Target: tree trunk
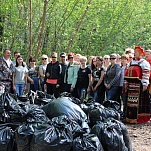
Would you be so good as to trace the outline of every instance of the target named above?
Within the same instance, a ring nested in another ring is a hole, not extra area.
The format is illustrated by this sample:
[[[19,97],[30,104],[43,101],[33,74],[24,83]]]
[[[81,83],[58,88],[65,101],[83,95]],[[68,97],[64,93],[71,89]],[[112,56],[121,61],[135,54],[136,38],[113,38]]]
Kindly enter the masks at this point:
[[[42,20],[42,25],[39,37],[38,42],[38,46],[36,51],[35,58],[37,58],[40,51],[42,40],[42,39],[44,32],[45,25],[46,19],[46,13],[48,2],[48,0],[45,0],[44,3],[43,17]]]
[[[71,48],[74,42],[79,31],[83,21],[88,11],[90,5],[92,1],[93,0],[89,0],[88,4],[82,17],[81,18],[78,26],[73,37],[69,43],[65,51],[66,52],[68,53],[70,48]]]

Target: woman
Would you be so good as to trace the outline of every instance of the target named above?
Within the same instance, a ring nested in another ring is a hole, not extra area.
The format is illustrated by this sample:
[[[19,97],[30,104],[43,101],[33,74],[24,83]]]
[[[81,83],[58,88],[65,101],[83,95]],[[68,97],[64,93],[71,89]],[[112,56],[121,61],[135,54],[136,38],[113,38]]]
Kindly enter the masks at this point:
[[[110,56],[108,55],[104,55],[103,60],[103,67],[105,70],[105,72],[110,64]]]
[[[120,110],[121,108],[121,100],[123,100],[123,110],[124,114],[125,112],[126,106],[125,108],[126,104],[125,99],[123,99],[123,93],[122,93],[124,82],[124,78],[125,72],[128,67],[128,63],[129,57],[127,54],[123,54],[121,57],[121,69],[120,84],[118,90],[117,102],[120,104]]]
[[[121,68],[119,64],[116,63],[116,56],[117,58],[116,54],[111,54],[110,57],[110,63],[111,63],[107,69],[104,80],[104,82],[106,89],[106,94],[107,100],[112,100],[116,101],[117,97],[118,88],[120,83]]]
[[[42,91],[44,91],[44,81],[46,69],[48,62],[48,56],[46,55],[42,55],[41,59],[42,61],[42,63],[39,67],[40,83],[40,86]]]
[[[91,70],[87,67],[86,62],[87,64],[87,58],[83,56],[81,56],[80,60],[80,64],[81,64],[79,69],[78,72],[78,76],[76,86],[78,94],[78,98],[81,99],[82,97],[82,92],[85,91],[85,98],[88,91],[89,93],[91,81]]]
[[[29,60],[28,75],[29,90],[30,90],[34,91],[39,90],[39,67],[36,66],[36,59],[32,57],[30,57]]]
[[[75,94],[75,90],[74,90],[76,85],[78,74],[77,75],[79,67],[75,62],[74,64],[74,60],[73,57],[74,57],[72,53],[71,53],[69,54],[68,55],[68,62],[69,62],[65,72],[64,82],[65,84],[65,91],[72,94],[72,96],[73,96],[77,95]]]
[[[27,67],[23,64],[23,58],[19,55],[20,56],[17,56],[15,65],[16,64],[15,68],[14,66],[13,77],[13,81],[12,79],[13,83],[13,89],[16,95],[17,94],[19,96],[23,95],[24,90],[27,89],[27,75],[28,71]]]
[[[105,70],[104,69],[102,66],[103,62],[103,59],[100,57],[96,57],[96,67],[92,72],[92,86],[91,84],[93,93],[93,98],[95,101],[101,103],[102,105],[104,100],[105,94],[104,79]]]
[[[44,83],[46,84],[45,87],[47,86],[47,93],[51,95],[54,95],[55,98],[58,98],[60,94],[60,89],[61,79],[61,75],[62,69],[60,64],[57,60],[57,53],[55,52],[53,52],[51,56],[52,57],[52,61],[48,64],[47,65],[47,66],[45,74],[45,81]]]
[[[127,96],[127,103],[126,118],[126,122],[131,123],[143,123],[150,122],[150,103],[148,90],[150,71],[150,66],[148,62],[144,59],[141,57],[144,56],[144,49],[139,46],[136,46],[134,50],[134,59],[130,64],[130,65],[125,74],[125,78],[127,82],[126,84],[125,82],[125,88],[126,86],[125,92]]]

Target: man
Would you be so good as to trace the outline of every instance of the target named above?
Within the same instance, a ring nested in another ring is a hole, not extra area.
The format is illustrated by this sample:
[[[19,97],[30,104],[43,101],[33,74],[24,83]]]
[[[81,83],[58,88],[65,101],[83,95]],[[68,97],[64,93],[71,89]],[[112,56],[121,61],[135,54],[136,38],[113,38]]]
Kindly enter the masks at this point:
[[[4,85],[5,87],[5,92],[12,93],[13,93],[12,86],[12,77],[13,67],[14,67],[12,62],[10,58],[11,56],[11,51],[9,49],[6,49],[3,51],[3,55],[0,59],[0,84]]]
[[[21,55],[19,51],[15,51],[14,54],[14,60],[13,63],[15,67],[16,65],[16,59],[18,56],[22,56]],[[23,64],[23,65],[27,67],[27,65],[24,61]]]
[[[64,52],[63,51],[60,55],[60,63],[62,68],[61,81],[60,90],[61,94],[63,92],[65,92],[65,86],[64,79],[65,73],[67,66],[66,57],[66,53]]]

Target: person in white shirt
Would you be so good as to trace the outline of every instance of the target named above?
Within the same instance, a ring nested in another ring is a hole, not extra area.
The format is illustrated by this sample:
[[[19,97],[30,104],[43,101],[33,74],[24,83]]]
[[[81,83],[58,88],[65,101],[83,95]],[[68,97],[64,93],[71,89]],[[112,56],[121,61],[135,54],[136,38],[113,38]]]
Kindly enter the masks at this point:
[[[14,67],[13,74],[13,87],[14,93],[18,95],[18,96],[22,96],[25,89],[26,91],[27,87],[27,75],[28,71],[27,67],[23,64],[23,58],[21,56],[17,56],[16,61],[16,66]]]

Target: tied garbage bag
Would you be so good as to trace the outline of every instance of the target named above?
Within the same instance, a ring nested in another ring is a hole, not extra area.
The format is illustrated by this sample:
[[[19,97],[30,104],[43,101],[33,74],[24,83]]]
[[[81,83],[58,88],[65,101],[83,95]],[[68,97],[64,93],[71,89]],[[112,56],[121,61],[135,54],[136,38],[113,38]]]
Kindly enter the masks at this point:
[[[110,100],[108,100],[104,102],[103,105],[104,107],[108,108],[112,108],[116,110],[116,111],[120,111],[120,104],[116,101]]]
[[[18,151],[30,151],[30,146],[32,139],[34,131],[34,125],[30,124],[23,124],[19,126],[16,130],[15,137]]]
[[[129,138],[128,133],[123,123],[120,122],[116,120],[111,118],[112,119],[108,118],[104,123],[102,122],[99,123],[94,126],[91,131],[92,134],[96,134],[101,142],[104,149],[104,151],[132,151],[132,146]]]
[[[37,105],[31,104],[27,104],[29,105],[25,105],[22,109],[24,109],[24,110],[26,114],[26,116],[24,116],[24,120],[22,121],[29,123],[46,123],[50,120],[49,119],[46,115],[44,111]]]
[[[49,121],[49,119],[46,115],[44,111],[36,105],[31,104],[30,106],[29,104],[29,109],[26,116],[26,119],[28,123],[45,123]]]
[[[73,138],[80,136],[85,133],[88,132],[80,126],[76,121],[72,120],[69,119],[66,115],[62,115],[62,116],[55,117],[51,119],[50,123],[56,127],[60,126],[63,127],[67,128],[72,134],[73,136]]]
[[[22,118],[25,114],[24,110],[20,107],[14,98],[7,93],[5,93],[1,95],[0,98],[0,120],[2,123],[9,122],[21,122],[22,120]]]
[[[87,134],[89,135],[84,135],[80,137],[75,138],[73,142],[73,151],[104,151],[104,150],[97,136],[93,134]]]
[[[88,127],[87,122],[87,117],[86,115],[80,107],[76,104],[70,101],[71,100],[67,97],[63,97],[55,99],[53,101],[46,105],[42,107],[42,108],[48,117],[48,118],[52,119],[51,118],[63,115],[65,115],[71,120],[75,120],[80,126],[84,125],[86,129]]]
[[[71,131],[66,127],[62,125],[54,125],[44,124],[36,127],[33,137],[31,145],[31,151],[64,151],[70,151],[70,150],[72,146],[73,137]]]
[[[97,122],[106,120],[107,118],[111,118],[111,117],[116,119],[119,120],[120,118],[120,114],[118,113],[119,112],[111,108],[106,108],[102,105],[99,105],[95,106],[91,106],[91,108],[89,108],[88,117],[89,117],[90,125],[89,123],[90,127],[93,127]]]
[[[4,126],[0,126],[0,151],[11,151],[15,150],[15,145],[14,132],[10,127]]]

